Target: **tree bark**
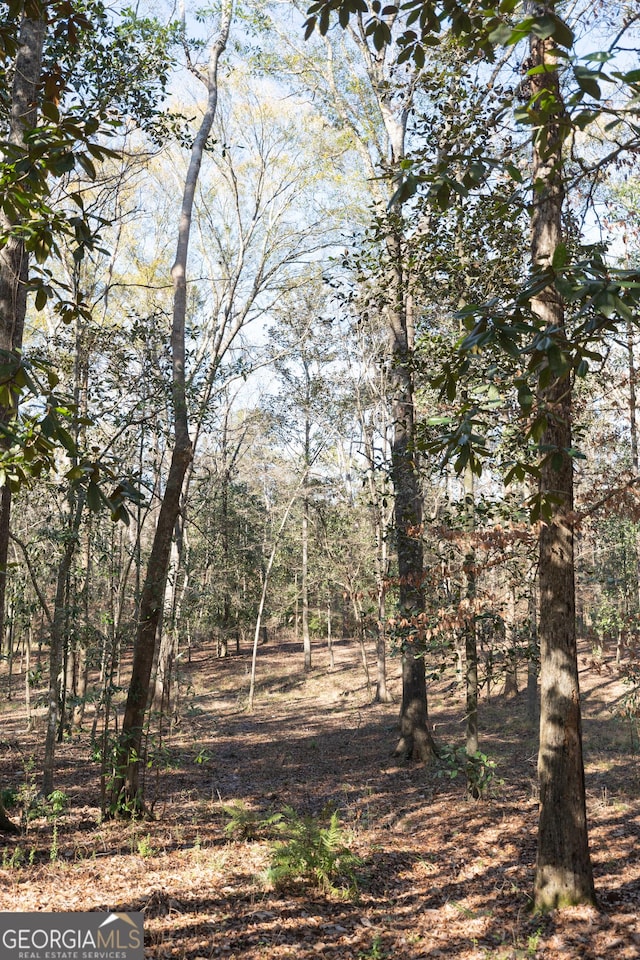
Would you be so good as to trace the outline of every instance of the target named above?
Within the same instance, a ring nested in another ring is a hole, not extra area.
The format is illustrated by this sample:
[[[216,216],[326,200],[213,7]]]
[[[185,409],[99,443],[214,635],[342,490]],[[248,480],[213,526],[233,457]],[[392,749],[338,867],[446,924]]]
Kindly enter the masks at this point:
[[[302,631],[304,662],[304,668],[306,672],[311,671],[312,661],[312,654],[309,624],[309,517],[310,510],[308,488],[309,478],[310,450],[310,416],[311,386],[310,373],[308,363],[303,360],[305,379],[305,401],[304,480],[302,504],[302,516],[301,545],[302,550],[301,589]]]
[[[466,742],[466,753],[469,760],[467,767],[467,793],[475,799],[481,796],[474,772],[474,765],[471,759],[477,754],[479,747],[478,722],[478,659],[475,606],[476,598],[476,556],[472,538],[475,528],[475,503],[474,478],[470,465],[466,466],[464,477],[464,500],[465,524],[468,536],[466,553],[464,561],[465,599],[469,603],[464,627],[465,633]]]
[[[309,502],[306,491],[306,480],[302,501],[302,521],[301,538],[302,542],[301,599],[303,652],[304,656],[304,671],[309,672],[312,666],[312,654],[309,624],[309,604],[308,571],[309,522]]]
[[[226,47],[232,15],[232,0],[226,0],[222,10],[219,35],[211,47],[206,81],[207,89],[207,104],[204,116],[193,143],[181,206],[176,257],[171,271],[174,290],[173,317],[171,338],[174,447],[170,466],[140,600],[140,615],[134,651],[132,671],[118,751],[117,768],[112,791],[112,807],[129,811],[145,809],[140,780],[140,767],[143,732],[158,626],[162,613],[172,537],[179,514],[184,479],[192,457],[192,446],[189,433],[185,381],[185,338],[187,295],[186,273],[195,193],[205,150],[214,120],[217,105],[219,60]]]
[[[252,652],[252,661],[247,709],[251,713],[254,703],[257,668],[257,657],[258,645],[262,627],[261,624],[265,606],[267,593],[270,580],[270,576],[280,539],[292,507],[298,494],[300,487],[305,482],[306,472],[300,483],[296,488],[286,507],[278,529],[275,535],[268,561],[265,569],[261,594],[255,628]]]
[[[47,720],[42,788],[43,794],[47,797],[54,791],[55,769],[55,748],[58,736],[61,713],[61,686],[66,639],[67,607],[67,584],[72,562],[78,543],[80,523],[84,504],[84,494],[80,492],[75,502],[65,534],[65,545],[57,570],[54,610],[50,630],[49,683]]]
[[[540,537],[539,590],[540,604],[541,704],[538,770],[540,785],[539,833],[535,883],[535,909],[546,910],[581,903],[595,904],[595,894],[588,842],[575,619],[573,500],[573,465],[571,456],[572,392],[570,377],[552,369],[550,381],[542,385],[538,395],[548,421],[542,440],[541,496],[553,495],[548,519],[543,522]],[[564,110],[551,40],[531,37],[531,109],[534,122],[533,161],[534,198],[532,220],[532,258],[534,270],[548,267],[562,238]],[[561,351],[567,347],[563,302],[553,283],[532,299],[532,310]],[[546,12],[554,14],[554,2],[547,4]],[[544,111],[536,118],[539,104],[544,104]]]
[[[422,526],[422,496],[415,445],[415,432],[412,358],[413,350],[413,331],[408,280],[403,263],[401,205],[394,201],[389,208],[387,246],[389,281],[382,295],[388,339],[389,382],[392,420],[391,473],[394,497],[395,543],[398,565],[399,597],[399,620],[411,626],[402,628],[402,699],[400,711],[400,736],[395,752],[396,756],[427,762],[435,757],[436,749],[429,727],[424,656],[425,646],[421,636],[420,618],[424,614]],[[401,91],[385,61],[386,53],[372,48],[365,33],[364,18],[360,15],[357,28],[350,34],[360,50],[386,135],[385,156],[381,150],[376,163],[373,159],[368,140],[359,130],[356,118],[340,95],[334,79],[332,46],[327,42],[327,72],[336,108],[346,126],[354,133],[359,151],[372,176],[372,186],[379,201],[386,206],[393,198],[399,183],[401,162],[405,155],[406,125],[415,90],[415,76]],[[389,190],[380,189],[380,172],[396,171]]]
[[[628,402],[630,429],[631,453],[631,463],[634,479],[640,475],[640,463],[638,451],[638,433],[636,412],[637,408],[636,385],[636,372],[634,352],[633,329],[632,321],[627,320],[627,342],[629,385]],[[634,606],[636,611],[640,614],[640,542],[636,533],[634,545],[635,559],[635,589]]]
[[[0,832],[4,833],[17,834],[21,833],[18,826],[11,821],[6,812],[1,797],[0,800]]]
[[[363,411],[359,409],[361,426],[364,436],[365,454],[368,465],[367,476],[371,516],[376,548],[375,560],[376,597],[377,603],[377,622],[376,649],[377,671],[375,701],[379,703],[391,703],[393,698],[387,687],[386,648],[386,593],[389,568],[386,531],[390,523],[384,518],[385,500],[377,488],[375,478],[375,455],[372,424],[368,423]]]
[[[332,614],[331,597],[329,596],[327,600],[327,648],[329,655],[329,669],[332,670],[335,668],[335,659],[333,646],[332,623]]]
[[[400,737],[394,755],[427,763],[434,759],[436,752],[428,721],[426,677],[424,657],[425,649],[419,622],[424,611],[422,526],[423,506],[415,448],[415,428],[412,359],[413,333],[408,314],[402,262],[402,246],[399,236],[394,232],[387,242],[393,272],[392,301],[387,312],[390,340],[391,367],[389,376],[392,398],[391,402],[393,429],[392,450],[392,479],[395,497],[394,516],[399,588],[399,619],[404,623],[402,645],[402,699],[400,711]]]
[[[516,584],[512,582],[507,585],[509,599],[505,622],[505,678],[502,696],[506,699],[512,699],[518,695],[517,630],[516,618],[517,614]]]
[[[29,259],[23,240],[15,230],[21,223],[11,220],[3,210],[0,214],[0,233],[7,237],[6,242],[0,248],[0,351],[17,357],[22,345],[26,308]],[[38,89],[41,77],[42,58],[46,31],[45,18],[35,19],[25,17],[21,24],[11,96],[11,110],[8,141],[19,153],[27,152],[25,133],[36,126],[38,115]],[[0,492],[0,637],[3,633],[11,503],[11,489],[7,484]],[[16,412],[10,408],[0,408],[0,422],[5,423]]]

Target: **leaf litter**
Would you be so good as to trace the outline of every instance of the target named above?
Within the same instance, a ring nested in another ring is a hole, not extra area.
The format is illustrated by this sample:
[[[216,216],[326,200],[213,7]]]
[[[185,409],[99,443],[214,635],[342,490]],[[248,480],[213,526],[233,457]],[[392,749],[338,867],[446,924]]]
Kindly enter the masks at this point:
[[[3,837],[0,909],[8,911],[143,910],[146,959],[202,960],[211,958],[293,960],[392,960],[526,960],[637,960],[640,956],[640,772],[628,732],[613,706],[625,688],[614,678],[603,689],[602,678],[585,654],[581,658],[590,839],[600,909],[575,908],[540,917],[529,912],[535,864],[537,809],[535,775],[536,731],[526,717],[525,693],[512,701],[496,696],[480,705],[482,750],[497,761],[499,779],[483,801],[467,801],[462,780],[439,776],[433,770],[400,764],[392,757],[398,704],[370,704],[355,643],[335,641],[336,669],[329,671],[326,650],[315,649],[315,668],[305,676],[299,647],[286,637],[260,649],[258,696],[254,714],[244,712],[249,651],[218,661],[206,647],[197,648],[183,670],[178,720],[163,737],[163,763],[147,772],[147,797],[152,801],[153,817],[130,822],[99,819],[99,767],[89,764],[89,734],[84,732],[59,747],[57,787],[69,796],[69,808],[56,822],[55,858],[50,819],[35,819],[20,838]],[[229,838],[223,806],[239,802],[260,820],[289,805],[302,815],[325,819],[337,811],[350,850],[360,858],[357,893],[348,900],[301,882],[277,890],[264,881],[274,842],[267,836]],[[29,733],[19,703],[4,701],[0,747],[5,785],[18,786],[25,777],[24,758],[33,756],[40,767],[43,717]],[[430,714],[438,743],[460,744],[464,728],[463,695],[447,676],[430,687]],[[391,660],[390,688],[399,701],[399,664]]]

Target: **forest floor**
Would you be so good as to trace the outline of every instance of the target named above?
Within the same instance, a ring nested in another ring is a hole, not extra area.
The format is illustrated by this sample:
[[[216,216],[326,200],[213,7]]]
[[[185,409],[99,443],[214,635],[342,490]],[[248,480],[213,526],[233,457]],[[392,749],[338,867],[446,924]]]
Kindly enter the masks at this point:
[[[100,819],[100,766],[92,760],[88,731],[59,745],[57,787],[68,797],[68,806],[57,818],[35,817],[21,837],[1,837],[0,910],[8,911],[141,910],[145,917],[145,958],[203,958],[363,960],[437,958],[512,960],[516,958],[629,960],[640,957],[640,776],[636,742],[618,709],[625,691],[612,658],[595,659],[587,643],[580,650],[589,824],[599,909],[572,909],[540,917],[529,913],[536,848],[536,731],[527,717],[525,693],[510,701],[498,696],[480,706],[482,749],[497,762],[496,777],[485,800],[466,800],[463,780],[393,760],[398,704],[372,705],[355,643],[336,642],[336,669],[328,670],[326,649],[314,648],[314,670],[304,676],[300,647],[283,637],[259,648],[256,710],[246,713],[250,652],[219,660],[211,648],[197,648],[183,669],[179,721],[165,733],[160,758],[147,770],[147,796],[153,799],[153,818],[127,821]],[[228,837],[223,805],[241,803],[259,819],[289,806],[318,818],[337,810],[349,848],[359,857],[357,894],[348,898],[300,884],[276,889],[264,879],[273,853],[273,839]],[[7,676],[1,675],[0,750],[3,783],[28,794],[42,765],[43,717],[29,733],[19,698],[7,702]],[[464,734],[464,703],[450,676],[431,684],[431,719],[439,744],[461,744]],[[399,698],[399,662],[390,660],[391,690]]]

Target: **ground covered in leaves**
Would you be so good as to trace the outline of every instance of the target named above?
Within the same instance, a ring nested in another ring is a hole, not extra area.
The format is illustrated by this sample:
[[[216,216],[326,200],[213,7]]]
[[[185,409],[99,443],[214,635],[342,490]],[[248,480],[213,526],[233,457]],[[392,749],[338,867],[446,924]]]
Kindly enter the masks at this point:
[[[589,820],[599,910],[575,909],[539,918],[529,913],[536,839],[535,725],[528,720],[524,693],[508,701],[497,695],[481,705],[481,748],[499,764],[485,800],[466,801],[463,781],[434,770],[402,765],[392,758],[398,705],[371,704],[357,647],[347,640],[336,644],[336,666],[330,672],[326,650],[314,649],[314,670],[305,677],[299,646],[284,638],[259,648],[257,700],[252,714],[246,712],[250,651],[221,660],[206,645],[193,650],[191,662],[182,667],[180,702],[174,725],[166,724],[145,780],[154,816],[130,821],[100,818],[100,765],[92,759],[90,708],[85,731],[60,745],[57,783],[63,809],[29,819],[20,838],[1,837],[0,910],[143,910],[145,917],[145,958],[202,958],[363,960],[367,958],[442,958],[510,960],[514,958],[631,960],[640,956],[640,776],[633,732],[618,710],[625,691],[611,658],[594,658],[587,643],[581,649]],[[333,812],[339,816],[343,840],[360,861],[355,869],[358,890],[344,893],[297,880],[276,887],[266,876],[274,851],[274,829],[259,823],[288,807],[324,826]],[[7,702],[7,678],[4,674],[0,750],[3,783],[27,798],[36,791],[44,739],[43,716],[28,733],[18,694],[22,678],[13,674],[14,699]],[[431,719],[439,744],[461,744],[464,733],[463,701],[452,677],[445,677],[431,687]],[[399,698],[399,663],[391,660],[391,691]],[[230,835],[225,807],[239,810],[237,827]]]

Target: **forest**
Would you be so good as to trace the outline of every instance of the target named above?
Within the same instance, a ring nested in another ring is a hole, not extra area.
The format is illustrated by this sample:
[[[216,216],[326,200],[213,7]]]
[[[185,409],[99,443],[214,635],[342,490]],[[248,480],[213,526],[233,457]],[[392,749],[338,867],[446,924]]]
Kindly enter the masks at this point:
[[[637,389],[640,358],[640,8],[636,0],[404,0],[217,0],[206,7],[97,0],[4,0],[0,22],[0,710],[0,911],[142,913],[147,958],[453,958],[483,960],[638,958],[640,954],[640,475]]]

